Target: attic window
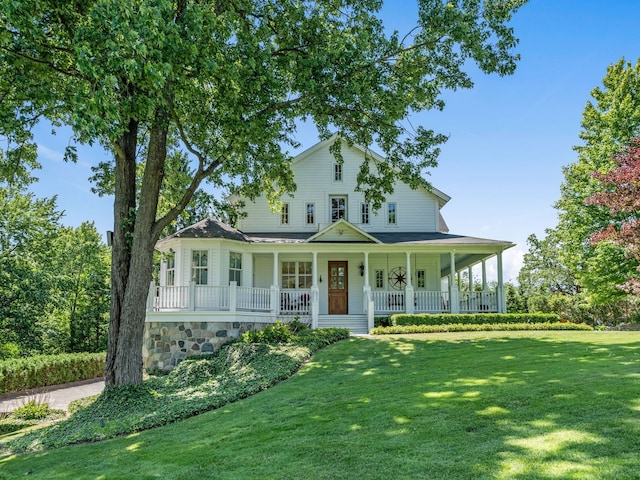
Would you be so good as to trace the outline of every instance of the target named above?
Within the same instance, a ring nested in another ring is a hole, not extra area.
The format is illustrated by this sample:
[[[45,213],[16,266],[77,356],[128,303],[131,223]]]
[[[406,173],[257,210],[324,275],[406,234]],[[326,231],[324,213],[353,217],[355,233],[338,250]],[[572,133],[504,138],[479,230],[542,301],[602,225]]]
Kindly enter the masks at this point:
[[[343,180],[343,173],[342,164],[337,162],[333,164],[333,181],[336,182],[342,182]]]

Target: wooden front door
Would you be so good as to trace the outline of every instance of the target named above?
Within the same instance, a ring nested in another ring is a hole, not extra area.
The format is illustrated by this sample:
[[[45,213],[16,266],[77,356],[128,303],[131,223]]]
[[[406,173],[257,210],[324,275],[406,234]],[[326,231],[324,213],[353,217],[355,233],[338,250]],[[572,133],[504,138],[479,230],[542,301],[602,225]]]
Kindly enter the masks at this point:
[[[328,290],[329,303],[327,312],[331,315],[348,314],[348,283],[347,266],[348,262],[344,261],[330,261],[328,264],[329,277]]]

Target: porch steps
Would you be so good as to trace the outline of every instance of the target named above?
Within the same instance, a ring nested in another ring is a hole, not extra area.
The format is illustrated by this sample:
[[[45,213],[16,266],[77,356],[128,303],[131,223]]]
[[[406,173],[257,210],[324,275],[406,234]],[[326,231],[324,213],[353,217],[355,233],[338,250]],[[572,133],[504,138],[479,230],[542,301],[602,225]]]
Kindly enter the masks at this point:
[[[368,334],[368,321],[366,315],[318,315],[318,328],[348,328],[352,334]]]

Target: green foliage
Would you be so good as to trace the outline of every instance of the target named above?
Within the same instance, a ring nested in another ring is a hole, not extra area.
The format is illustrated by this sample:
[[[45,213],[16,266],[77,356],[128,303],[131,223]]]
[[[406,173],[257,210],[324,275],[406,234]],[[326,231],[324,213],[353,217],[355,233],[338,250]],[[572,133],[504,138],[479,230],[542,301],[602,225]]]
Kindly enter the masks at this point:
[[[469,332],[492,331],[521,331],[544,330],[593,330],[592,326],[582,323],[556,322],[536,322],[534,323],[489,323],[475,324],[471,323],[429,324],[411,324],[383,327],[375,327],[372,331],[372,335],[399,334],[431,333],[448,332]]]
[[[448,325],[453,324],[476,325],[501,324],[546,323],[558,321],[558,315],[554,314],[510,314],[484,313],[482,314],[395,314],[391,316],[391,320],[392,326],[415,325]]]
[[[250,330],[245,332],[240,339],[241,342],[248,343],[265,343],[269,344],[286,343],[291,339],[292,333],[287,324],[278,320],[273,326],[269,325],[261,330]]]
[[[263,390],[290,376],[318,349],[349,337],[347,329],[304,329],[292,342],[276,344],[235,342],[222,347],[214,354],[184,361],[166,376],[150,378],[142,384],[107,387],[101,395],[83,408],[78,409],[69,419],[43,430],[26,435],[12,443],[10,448],[18,451],[30,449],[50,448],[79,442],[94,441],[156,427],[214,409]]]
[[[11,415],[17,418],[25,420],[43,420],[49,417],[50,415],[64,413],[59,410],[54,409],[46,402],[39,402],[35,399],[29,400],[23,405],[13,410]]]
[[[105,353],[76,353],[77,354],[42,355],[23,358],[17,358],[0,361],[0,393],[21,391],[27,389],[72,382],[104,376],[105,360]]]
[[[592,176],[594,172],[609,172],[615,165],[613,156],[621,152],[624,147],[629,144],[632,138],[640,136],[640,96],[636,95],[640,88],[640,61],[634,65],[622,59],[608,68],[601,87],[594,88],[583,112],[581,139],[583,144],[573,148],[578,154],[577,161],[564,168],[564,181],[561,187],[561,197],[556,206],[559,213],[559,222],[556,231],[561,246],[558,258],[562,265],[574,274],[580,286],[584,288],[590,301],[594,303],[612,303],[624,295],[616,286],[623,282],[624,278],[635,271],[638,262],[623,256],[620,248],[592,246],[590,240],[592,234],[605,228],[611,219],[608,209],[595,205],[585,203],[588,198],[602,189],[600,182]]]

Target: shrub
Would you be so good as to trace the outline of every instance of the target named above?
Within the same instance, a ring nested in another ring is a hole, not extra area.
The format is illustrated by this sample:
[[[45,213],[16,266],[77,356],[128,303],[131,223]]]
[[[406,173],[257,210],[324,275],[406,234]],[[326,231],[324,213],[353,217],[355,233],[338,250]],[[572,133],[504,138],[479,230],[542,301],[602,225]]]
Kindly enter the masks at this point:
[[[0,361],[0,394],[8,392],[14,392],[27,389],[72,382],[104,376],[105,362],[105,353],[77,353],[77,354],[41,355],[24,358],[16,358]]]
[[[373,335],[394,334],[431,333],[472,331],[506,331],[529,330],[593,330],[593,327],[586,324],[580,324],[557,322],[546,322],[544,323],[506,323],[484,324],[462,324],[418,325],[402,325],[386,327],[377,327],[372,330]]]
[[[557,322],[559,318],[557,314],[544,314],[540,313],[530,314],[511,314],[483,313],[481,314],[395,314],[391,316],[391,325],[397,326],[406,325],[437,325],[460,324],[480,324],[539,323]]]

